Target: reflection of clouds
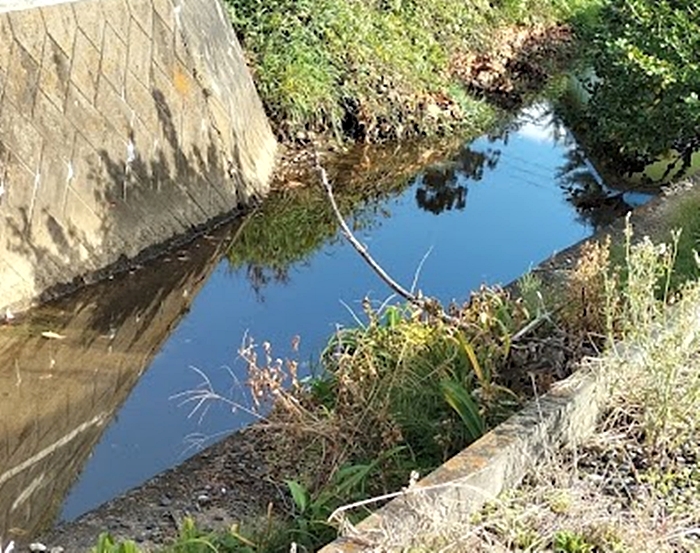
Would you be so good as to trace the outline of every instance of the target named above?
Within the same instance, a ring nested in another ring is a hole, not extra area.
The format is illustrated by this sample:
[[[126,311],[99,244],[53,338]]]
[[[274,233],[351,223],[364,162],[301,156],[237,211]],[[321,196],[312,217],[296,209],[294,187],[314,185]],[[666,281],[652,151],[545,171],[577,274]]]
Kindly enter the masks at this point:
[[[518,119],[522,122],[516,131],[517,135],[534,141],[540,143],[556,143],[558,138],[558,131],[550,105],[546,103],[538,103],[524,109]]]

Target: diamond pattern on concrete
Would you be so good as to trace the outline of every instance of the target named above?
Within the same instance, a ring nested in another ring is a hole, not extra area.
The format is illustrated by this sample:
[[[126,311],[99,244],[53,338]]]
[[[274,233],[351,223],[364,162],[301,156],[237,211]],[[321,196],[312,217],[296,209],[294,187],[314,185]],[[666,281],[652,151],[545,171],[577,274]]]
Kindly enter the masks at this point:
[[[40,72],[39,86],[41,90],[62,113],[64,110],[70,76],[70,60],[67,54],[53,38],[49,36],[44,49],[44,57]]]
[[[100,48],[103,43],[103,35],[104,27],[106,22],[105,15],[102,10],[100,1],[92,0],[88,2],[74,3],[69,4],[72,8],[78,27],[88,38],[92,43],[95,48]]]
[[[78,31],[75,37],[70,78],[71,82],[75,85],[85,98],[92,102],[94,101],[97,90],[97,83],[100,70],[101,51],[96,48],[82,31]]]
[[[5,101],[9,100],[22,114],[29,118],[32,114],[36,93],[38,89],[40,64],[19,44],[15,43],[13,49],[13,55],[10,61],[5,88]]]
[[[175,16],[174,7],[171,0],[153,0],[152,4],[156,13],[167,27],[169,32],[172,33],[175,28]]]
[[[107,79],[115,89],[121,94],[125,86],[125,75],[127,68],[127,45],[111,26],[109,23],[105,27],[105,43],[102,51],[101,76]]]
[[[129,6],[127,0],[101,0],[104,12],[110,14],[108,21],[110,25],[124,43],[128,42],[128,36],[131,17]]]
[[[152,28],[152,21],[154,8],[150,2],[145,2],[142,0],[128,0],[129,7],[129,11],[131,15],[131,21],[137,23],[150,39]],[[131,40],[131,35],[128,39]]]
[[[66,55],[72,54],[73,50],[75,35],[75,31],[77,26],[72,5],[68,3],[53,6],[40,8],[40,12],[49,37],[50,37],[56,42]]]
[[[41,136],[28,118],[24,118],[19,112],[6,98],[0,108],[0,139],[8,150],[14,153],[23,163],[28,168],[32,170],[38,166],[40,149],[42,140]]]
[[[128,70],[145,85],[150,84],[150,75],[152,44],[151,38],[133,18],[130,25],[128,51]]]
[[[45,141],[64,153],[65,157],[69,158],[71,144],[74,131],[74,127],[68,122],[59,108],[41,91],[37,95],[35,109],[36,114],[33,120],[34,125]]]
[[[152,57],[153,61],[164,73],[170,73],[174,59],[174,37],[172,32],[163,20],[158,14],[154,14],[153,21],[152,50]]]
[[[8,303],[27,299],[26,293],[114,262],[120,254],[134,255],[146,247],[179,234],[236,205],[235,187],[226,185],[235,142],[233,134],[243,123],[232,124],[242,111],[265,122],[259,102],[255,96],[238,103],[249,109],[226,112],[231,102],[212,102],[200,83],[214,81],[220,66],[204,63],[212,48],[196,36],[208,29],[226,46],[219,54],[229,56],[234,33],[212,14],[211,0],[191,0],[192,4],[181,5],[177,21],[172,0],[83,0],[0,14],[0,182],[5,190],[0,201],[0,267],[0,302],[7,306],[8,259],[12,259],[13,270],[28,287]],[[221,66],[228,75],[222,81],[233,83],[247,73],[241,56],[237,63],[228,59]],[[249,96],[253,84],[241,81],[242,94]],[[260,132],[274,144],[266,122]],[[228,84],[221,89],[234,96],[236,86]],[[38,260],[42,255],[49,260],[42,265]],[[22,286],[12,284],[14,295]],[[187,17],[192,21],[188,36]]]
[[[66,119],[76,127],[92,144],[96,148],[105,142],[107,135],[114,130],[109,123],[107,116],[99,112],[92,104],[78,89],[72,82],[69,86],[65,112]]]
[[[42,18],[30,10],[12,12],[8,15],[15,41],[22,45],[25,50],[30,54],[36,63],[40,63],[43,57],[43,49],[46,36],[46,30]]]

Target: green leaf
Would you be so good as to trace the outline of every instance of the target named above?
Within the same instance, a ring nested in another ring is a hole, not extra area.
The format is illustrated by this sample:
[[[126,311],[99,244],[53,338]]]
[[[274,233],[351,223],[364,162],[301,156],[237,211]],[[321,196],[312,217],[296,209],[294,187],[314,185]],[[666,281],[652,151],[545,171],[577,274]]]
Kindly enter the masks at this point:
[[[462,333],[457,333],[456,337],[461,348],[468,358],[479,383],[484,387],[488,387],[490,383],[489,379],[480,364],[473,348],[467,341],[465,337]]]
[[[396,306],[390,306],[385,310],[384,321],[384,326],[387,328],[395,328],[400,323],[402,318],[400,309]]]
[[[309,497],[308,492],[304,486],[293,480],[285,480],[292,496],[294,502],[297,508],[302,514],[305,513],[309,505]]]
[[[464,423],[470,438],[472,441],[477,439],[484,434],[485,424],[481,415],[477,404],[466,389],[459,383],[449,380],[443,380],[440,385],[443,396],[448,405],[457,413]]]

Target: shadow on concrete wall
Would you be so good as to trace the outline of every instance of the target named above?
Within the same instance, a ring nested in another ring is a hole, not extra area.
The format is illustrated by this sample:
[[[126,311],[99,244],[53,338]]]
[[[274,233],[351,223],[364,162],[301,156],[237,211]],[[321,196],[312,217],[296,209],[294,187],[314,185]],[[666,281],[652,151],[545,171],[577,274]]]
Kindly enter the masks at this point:
[[[239,171],[241,160],[238,146],[226,128],[222,131],[208,106],[209,96],[203,91],[198,120],[188,120],[187,109],[173,110],[163,91],[154,87],[150,92],[152,104],[145,111],[154,115],[158,131],[145,132],[147,127],[138,120],[121,134],[111,127],[104,139],[113,146],[93,148],[77,130],[70,170],[76,173],[63,197],[65,217],[58,217],[55,202],[35,206],[36,182],[32,198],[20,203],[5,219],[7,248],[33,268],[35,287],[44,291],[39,300],[45,302],[149,259],[242,212],[244,206],[257,202],[257,196],[244,181]],[[187,139],[183,139],[178,129],[188,130]],[[0,160],[6,154],[0,141]]]

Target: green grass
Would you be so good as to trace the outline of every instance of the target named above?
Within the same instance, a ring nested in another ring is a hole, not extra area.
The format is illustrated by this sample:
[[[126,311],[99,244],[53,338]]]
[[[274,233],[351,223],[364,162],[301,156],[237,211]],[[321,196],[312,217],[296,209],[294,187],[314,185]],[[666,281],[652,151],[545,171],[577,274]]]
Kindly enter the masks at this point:
[[[258,88],[269,115],[281,137],[293,137],[298,131],[329,131],[354,138],[398,138],[409,135],[445,132],[457,126],[481,125],[492,116],[492,109],[483,102],[464,94],[450,74],[449,65],[453,54],[487,48],[496,27],[512,24],[528,24],[576,19],[596,4],[597,0],[508,0],[497,2],[482,0],[429,0],[227,0],[234,25],[250,60]],[[461,110],[460,117],[433,108],[437,103],[454,103]]]
[[[700,278],[700,271],[696,259],[695,252],[700,249],[700,197],[694,196],[681,203],[668,222],[668,227],[682,229],[679,239],[677,256],[672,277],[672,287],[677,288],[687,281]]]

